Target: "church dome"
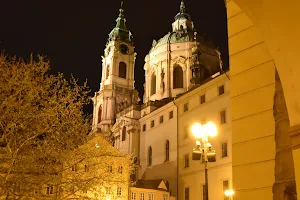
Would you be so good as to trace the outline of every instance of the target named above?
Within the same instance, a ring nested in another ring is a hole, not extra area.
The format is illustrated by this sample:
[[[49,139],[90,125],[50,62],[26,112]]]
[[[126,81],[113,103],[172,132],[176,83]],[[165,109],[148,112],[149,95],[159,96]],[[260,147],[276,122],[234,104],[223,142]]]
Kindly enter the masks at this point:
[[[194,40],[193,37],[193,32],[182,33],[170,32],[167,34],[156,42],[157,41],[154,41],[153,46],[150,50],[150,53],[158,47],[169,43],[170,44],[178,43],[191,42]]]
[[[161,45],[179,43],[190,42],[194,41],[194,26],[190,16],[185,10],[185,5],[183,1],[182,1],[180,6],[180,10],[178,14],[174,17],[175,20],[172,25],[172,32],[170,32],[156,42],[154,40],[153,45],[149,52],[151,52]]]

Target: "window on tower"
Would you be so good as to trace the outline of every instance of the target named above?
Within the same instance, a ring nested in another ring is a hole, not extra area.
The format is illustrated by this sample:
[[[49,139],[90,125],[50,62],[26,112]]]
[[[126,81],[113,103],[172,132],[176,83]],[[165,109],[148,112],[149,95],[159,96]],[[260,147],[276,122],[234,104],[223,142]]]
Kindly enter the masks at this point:
[[[176,66],[174,67],[173,76],[173,89],[179,88],[183,88],[183,71],[181,67],[180,66]]]
[[[149,95],[152,95],[156,93],[156,76],[154,72],[151,77],[151,94]]]
[[[119,77],[122,78],[126,79],[126,68],[127,68],[125,63],[124,62],[120,62],[119,65]]]

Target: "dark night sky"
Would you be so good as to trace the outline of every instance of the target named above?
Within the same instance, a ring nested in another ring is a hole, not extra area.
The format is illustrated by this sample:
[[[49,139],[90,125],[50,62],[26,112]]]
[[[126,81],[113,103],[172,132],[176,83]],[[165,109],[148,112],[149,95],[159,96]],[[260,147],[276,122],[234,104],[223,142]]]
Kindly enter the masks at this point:
[[[27,1],[7,0],[1,2],[0,15],[1,22],[0,33],[0,51],[4,50],[8,54],[28,58],[30,53],[46,55],[51,59],[51,68],[53,72],[62,72],[68,77],[71,73],[82,81],[88,78],[88,83],[93,93],[99,89],[99,85],[101,78],[101,58],[109,33],[115,25],[115,21],[119,12],[120,0],[112,0],[108,1],[100,0],[81,1],[67,0],[52,1],[48,0],[41,1],[25,0]],[[144,78],[144,58],[151,48],[153,39],[158,40],[171,30],[171,24],[174,20],[174,16],[179,12],[180,0],[124,0],[125,16],[127,20],[127,26],[133,34],[137,55],[135,70],[136,87],[142,97]],[[214,43],[220,49],[225,68],[228,68],[228,62],[226,12],[224,5],[224,0],[185,0],[186,10],[191,16],[198,33],[208,35]]]

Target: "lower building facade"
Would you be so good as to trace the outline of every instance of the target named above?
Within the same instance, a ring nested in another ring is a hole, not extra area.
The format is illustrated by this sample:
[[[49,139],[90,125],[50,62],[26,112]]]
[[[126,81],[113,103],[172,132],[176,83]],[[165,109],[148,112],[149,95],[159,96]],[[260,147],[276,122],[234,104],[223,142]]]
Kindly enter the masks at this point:
[[[133,106],[129,108],[121,113],[117,114],[117,123],[113,127],[119,127],[114,129],[113,134],[116,139],[115,148],[119,149],[126,154],[134,154],[136,157],[136,178],[140,180],[149,181],[161,179],[165,182],[166,187],[172,198],[185,200],[200,199],[205,199],[206,194],[205,185],[205,164],[198,160],[192,160],[193,150],[196,146],[196,139],[193,135],[191,128],[194,123],[200,123],[204,125],[208,122],[215,124],[218,134],[214,137],[209,137],[208,139],[216,153],[216,162],[209,162],[207,166],[208,178],[208,194],[210,199],[226,199],[223,192],[232,188],[232,176],[231,121],[230,98],[230,86],[229,73],[216,74],[217,75],[201,85],[196,87],[176,98],[166,99],[158,101],[151,101],[142,105],[139,109]]]
[[[176,99],[175,103],[178,109],[177,113],[178,115],[178,199],[187,200],[198,200],[204,199],[208,195],[210,199],[226,199],[223,193],[227,190],[232,189],[232,174],[231,131],[230,93],[230,86],[229,79],[226,74],[224,74],[198,87],[186,94]],[[192,131],[192,126],[196,123],[200,123],[204,125],[209,122],[212,122],[217,127],[217,135],[213,137],[208,137],[208,141],[216,153],[216,162],[207,162],[208,194],[205,188],[205,164],[200,160],[193,160],[193,150],[196,146],[196,139]]]

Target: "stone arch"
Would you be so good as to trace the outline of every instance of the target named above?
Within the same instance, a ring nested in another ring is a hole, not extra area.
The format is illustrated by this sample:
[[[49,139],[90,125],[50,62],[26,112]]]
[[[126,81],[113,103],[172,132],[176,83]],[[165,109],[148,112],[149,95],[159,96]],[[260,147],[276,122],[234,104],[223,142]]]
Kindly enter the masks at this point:
[[[281,126],[279,127],[276,120],[277,115],[274,109],[276,109],[276,102],[274,98],[274,90],[278,88],[275,78],[275,68],[277,69],[283,89],[283,92],[288,114],[290,130],[286,125],[285,134],[292,136],[294,169],[296,170],[296,183],[300,185],[300,176],[297,177],[297,172],[300,168],[300,141],[293,140],[294,137],[299,137],[300,133],[300,91],[300,81],[297,80],[300,75],[300,70],[298,62],[294,59],[300,52],[299,48],[300,42],[297,38],[300,36],[300,27],[295,24],[299,24],[300,13],[298,12],[300,5],[297,0],[290,0],[288,4],[285,2],[278,0],[271,1],[261,0],[255,3],[250,1],[234,0],[226,0],[227,14],[228,19],[229,55],[232,80],[232,95],[231,100],[232,110],[239,110],[239,112],[233,112],[233,122],[242,130],[250,124],[245,123],[244,126],[234,119],[242,118],[255,124],[259,124],[258,118],[264,122],[264,127],[270,127],[270,128],[258,131],[255,137],[246,138],[247,133],[244,133],[245,137],[240,137],[242,133],[237,130],[233,130],[232,135],[234,141],[241,140],[244,144],[238,149],[233,149],[233,160],[243,166],[243,170],[237,167],[233,167],[233,187],[236,191],[236,195],[240,199],[255,195],[255,192],[246,193],[242,191],[254,189],[258,192],[271,197],[273,191],[273,198],[278,199],[277,193],[281,192],[279,199],[283,198],[283,191],[284,187],[278,187],[275,182],[286,184],[284,180],[282,183],[278,175],[282,178],[286,178],[282,170],[275,169],[287,161],[285,155],[280,162],[280,145],[277,140],[275,145],[266,145],[267,138],[265,136],[264,147],[264,152],[269,152],[259,159],[250,154],[246,156],[254,158],[251,163],[245,163],[240,155],[242,151],[248,151],[250,141],[256,141],[255,146],[261,142],[260,138],[264,137],[268,132],[270,142],[275,139],[278,130],[283,131]],[[266,183],[263,188],[260,188],[260,176],[250,178],[256,179],[257,184],[251,185],[246,181],[248,177],[238,178],[242,174],[247,174],[247,170],[264,171],[263,177],[273,177],[275,173],[275,181],[270,179],[262,181]],[[260,103],[264,102],[264,110],[270,109],[268,120],[266,113],[264,116],[260,113],[262,108],[253,107],[253,106],[248,107],[247,101],[249,101],[248,97],[252,97],[252,102],[256,101]],[[246,84],[249,80],[256,81],[255,85]],[[264,82],[257,77],[264,77]],[[237,85],[243,85],[243,87],[236,88]],[[263,99],[259,93],[264,93]],[[298,194],[300,194],[300,188],[298,187]],[[275,120],[276,127],[274,124],[274,116]],[[274,21],[279,23],[270,23]]]
[[[119,65],[119,77],[122,78],[126,79],[127,70],[127,66],[125,62],[120,62]]]

